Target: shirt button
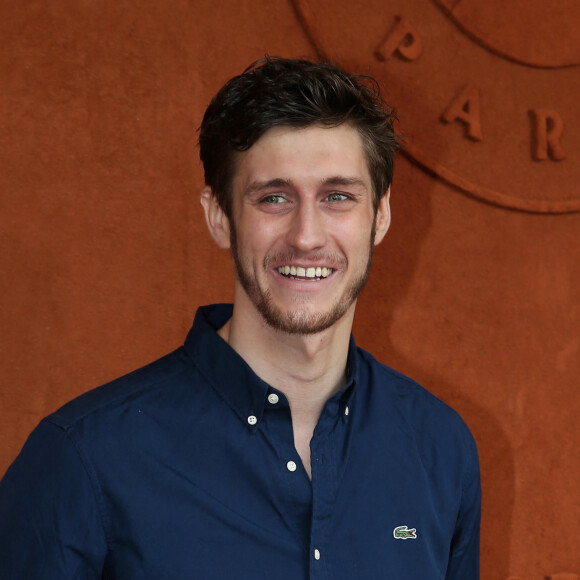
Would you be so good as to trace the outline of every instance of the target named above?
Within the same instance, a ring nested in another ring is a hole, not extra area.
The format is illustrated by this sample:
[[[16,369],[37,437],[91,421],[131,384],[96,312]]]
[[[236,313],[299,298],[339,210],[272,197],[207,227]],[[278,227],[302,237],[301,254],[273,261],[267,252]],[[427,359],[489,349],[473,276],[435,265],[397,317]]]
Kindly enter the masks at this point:
[[[251,425],[255,425],[257,422],[257,417],[253,415],[250,415],[247,419],[248,423]]]
[[[320,560],[321,555],[319,550],[318,549],[314,549],[314,556],[315,560]]]
[[[344,412],[347,417],[349,414],[349,408],[350,407],[346,406]]]
[[[272,393],[268,396],[268,401],[273,405],[277,404],[279,400],[278,394]]]
[[[293,461],[288,461],[286,465],[288,470],[288,471],[292,472],[296,471],[297,467],[296,463]]]

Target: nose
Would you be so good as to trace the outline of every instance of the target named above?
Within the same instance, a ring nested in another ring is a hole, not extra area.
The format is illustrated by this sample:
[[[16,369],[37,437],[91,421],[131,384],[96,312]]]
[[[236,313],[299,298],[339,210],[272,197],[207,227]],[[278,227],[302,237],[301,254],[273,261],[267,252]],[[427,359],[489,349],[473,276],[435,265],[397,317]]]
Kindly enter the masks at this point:
[[[287,243],[298,251],[307,252],[322,248],[326,242],[326,231],[324,223],[324,217],[315,205],[301,203],[292,213],[290,226],[287,233]]]

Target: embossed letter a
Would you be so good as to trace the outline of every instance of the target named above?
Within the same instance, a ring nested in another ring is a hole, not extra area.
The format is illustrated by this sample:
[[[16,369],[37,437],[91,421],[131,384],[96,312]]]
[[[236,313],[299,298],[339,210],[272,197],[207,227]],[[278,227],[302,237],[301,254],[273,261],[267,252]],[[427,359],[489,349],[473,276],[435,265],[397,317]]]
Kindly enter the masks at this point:
[[[444,122],[449,123],[458,120],[467,125],[467,136],[476,141],[481,141],[483,137],[481,126],[480,103],[480,91],[477,86],[470,84],[466,86],[448,106],[441,117]]]

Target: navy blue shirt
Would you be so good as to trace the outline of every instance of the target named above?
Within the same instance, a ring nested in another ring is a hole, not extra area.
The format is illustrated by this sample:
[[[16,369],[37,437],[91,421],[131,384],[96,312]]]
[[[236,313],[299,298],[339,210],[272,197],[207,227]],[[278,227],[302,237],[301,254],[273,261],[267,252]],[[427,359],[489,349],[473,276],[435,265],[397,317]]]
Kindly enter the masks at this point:
[[[311,441],[311,482],[294,447],[290,409],[284,394],[261,380],[215,331],[231,317],[231,306],[219,305],[201,308],[183,347],[148,366],[75,399],[40,423],[0,484],[0,580],[98,579],[139,580],[307,579],[348,580],[359,579],[478,580],[480,485],[476,445],[467,427],[453,410],[408,378],[380,364],[350,341],[347,385],[326,403]]]

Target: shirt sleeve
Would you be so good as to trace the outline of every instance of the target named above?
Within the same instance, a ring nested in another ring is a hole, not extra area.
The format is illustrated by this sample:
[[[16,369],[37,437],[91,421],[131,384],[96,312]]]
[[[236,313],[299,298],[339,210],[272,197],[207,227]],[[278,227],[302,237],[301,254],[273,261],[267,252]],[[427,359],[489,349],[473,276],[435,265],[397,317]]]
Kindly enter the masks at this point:
[[[480,576],[479,558],[480,552],[481,488],[478,456],[475,442],[470,434],[469,438],[470,448],[467,461],[469,468],[465,476],[460,507],[451,546],[448,568],[445,580],[479,580]]]
[[[70,580],[101,579],[107,549],[107,545],[97,498],[96,479],[92,478],[68,432],[45,420],[34,431],[0,483],[0,579]]]

